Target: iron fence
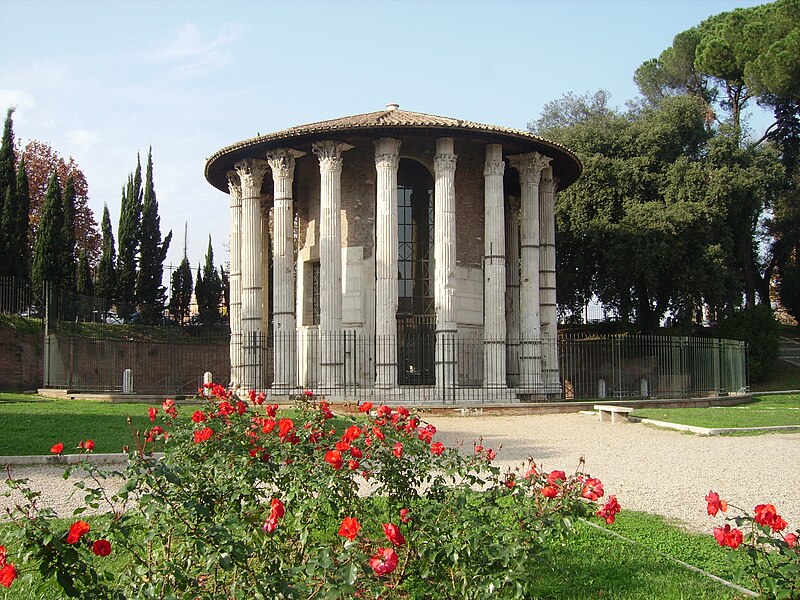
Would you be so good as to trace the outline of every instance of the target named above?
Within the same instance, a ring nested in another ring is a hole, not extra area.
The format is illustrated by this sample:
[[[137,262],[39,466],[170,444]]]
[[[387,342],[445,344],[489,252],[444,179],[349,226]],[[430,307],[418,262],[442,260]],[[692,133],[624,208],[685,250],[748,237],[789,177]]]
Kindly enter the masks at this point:
[[[237,356],[238,366],[232,375],[228,330],[190,334],[176,327],[172,335],[156,339],[122,339],[57,332],[46,336],[45,386],[80,391],[121,392],[124,370],[132,370],[135,393],[177,395],[194,393],[208,370],[219,383],[238,382],[242,387],[271,390],[276,395],[300,393],[307,388],[327,397],[420,404],[445,404],[639,398],[676,398],[740,392],[747,389],[746,345],[740,341],[705,338],[656,336],[562,337],[556,342],[519,340],[499,344],[476,334],[410,334],[382,337],[350,330],[324,340],[315,327],[294,334],[250,336]],[[505,374],[500,382],[491,378],[497,372]]]

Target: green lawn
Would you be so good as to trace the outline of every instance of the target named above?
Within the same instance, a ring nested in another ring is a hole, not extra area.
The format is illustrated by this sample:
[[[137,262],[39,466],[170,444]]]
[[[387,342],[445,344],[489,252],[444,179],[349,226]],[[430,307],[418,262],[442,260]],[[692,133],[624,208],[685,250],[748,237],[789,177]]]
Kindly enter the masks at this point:
[[[780,395],[755,397],[752,403],[731,407],[689,408],[663,409],[636,409],[631,416],[708,428],[737,428],[791,425],[800,426],[800,395]]]
[[[686,598],[716,600],[743,598],[732,590],[701,575],[690,571],[653,551],[658,550],[730,581],[734,567],[726,559],[727,552],[716,544],[711,536],[688,533],[653,515],[625,511],[619,515],[616,523],[607,528],[639,543],[630,544],[580,522],[576,524],[574,534],[564,546],[553,542],[549,547],[548,561],[530,566],[539,579],[536,598],[579,600],[590,598],[608,598],[618,600],[632,600],[644,598],[676,600]],[[30,569],[21,573],[12,590],[0,589],[0,600],[15,598],[28,598],[32,600],[53,600],[63,598],[54,583],[43,585],[37,571]],[[411,580],[404,586],[411,598],[429,598],[423,583]],[[117,559],[112,568],[124,569],[130,566],[112,553],[110,559]],[[6,548],[12,561],[16,551],[16,546],[12,544]],[[9,526],[4,524],[0,529],[0,540],[4,537],[3,533]],[[737,581],[746,587],[749,582]]]
[[[131,432],[126,417],[131,416],[133,429],[143,431],[151,426],[147,413],[147,405],[130,403],[122,404],[74,400],[57,400],[42,398],[34,395],[0,394],[0,420],[3,424],[3,431],[0,437],[0,456],[11,455],[37,455],[48,454],[52,445],[61,441],[64,445],[64,453],[77,453],[76,445],[82,440],[91,439],[95,442],[94,453],[106,453],[121,452],[125,445],[133,446]]]

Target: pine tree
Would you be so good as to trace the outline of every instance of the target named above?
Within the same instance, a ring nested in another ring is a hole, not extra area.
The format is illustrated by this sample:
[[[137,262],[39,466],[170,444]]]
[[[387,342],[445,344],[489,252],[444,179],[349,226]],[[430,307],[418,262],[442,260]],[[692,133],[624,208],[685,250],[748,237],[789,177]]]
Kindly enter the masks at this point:
[[[108,312],[116,295],[117,285],[115,264],[116,260],[116,256],[113,233],[108,208],[105,204],[101,224],[102,239],[101,256],[97,268],[96,293],[99,298],[101,298],[104,304],[104,311]]]
[[[53,289],[59,289],[63,279],[63,273],[61,264],[63,243],[63,217],[61,191],[57,176],[54,171],[49,182],[35,244],[32,271],[32,276],[34,288],[37,293],[42,294],[45,287],[45,283],[49,283]]]
[[[137,156],[137,166],[135,172],[129,175],[127,185],[122,192],[121,209],[118,230],[118,240],[119,250],[116,268],[117,280],[117,288],[116,301],[118,314],[128,321],[132,316],[135,308],[137,271],[136,258],[139,245],[138,241],[141,228],[142,193],[141,188],[141,165]]]
[[[137,279],[136,294],[141,313],[145,323],[153,323],[163,312],[166,289],[162,286],[163,272],[163,266],[172,236],[171,230],[162,242],[161,235],[157,201],[153,183],[152,149],[149,150],[145,174],[145,184],[141,215],[139,246],[139,267]]]
[[[30,275],[31,258],[30,254],[29,237],[30,207],[30,200],[29,185],[24,155],[20,158],[16,174],[16,194],[17,216],[15,226],[15,231],[18,242],[17,252],[11,255],[13,274],[19,277],[26,278]]]
[[[213,263],[213,251],[211,237],[210,235],[207,252],[201,276],[200,271],[198,266],[198,276],[195,291],[200,321],[204,324],[208,325],[212,325],[218,322],[220,317],[219,308],[222,292],[222,284],[218,273]]]
[[[76,196],[73,176],[70,174],[67,179],[63,196],[63,227],[62,238],[63,242],[61,263],[63,275],[62,284],[62,289],[68,292],[76,293],[76,275],[77,265],[75,227],[75,200]]]
[[[0,149],[0,204],[0,217],[3,221],[0,233],[0,275],[14,274],[10,270],[11,258],[9,251],[13,247],[13,240],[16,236],[8,236],[5,221],[6,213],[12,214],[13,206],[7,212],[5,205],[7,201],[15,202],[16,188],[15,157],[13,127],[13,121],[12,116],[15,108],[9,108],[6,116]]]
[[[184,245],[184,250],[183,257],[178,267],[173,273],[171,277],[171,289],[169,307],[170,316],[181,325],[188,321],[193,290],[193,279],[187,251],[187,240],[188,226],[185,226]]]

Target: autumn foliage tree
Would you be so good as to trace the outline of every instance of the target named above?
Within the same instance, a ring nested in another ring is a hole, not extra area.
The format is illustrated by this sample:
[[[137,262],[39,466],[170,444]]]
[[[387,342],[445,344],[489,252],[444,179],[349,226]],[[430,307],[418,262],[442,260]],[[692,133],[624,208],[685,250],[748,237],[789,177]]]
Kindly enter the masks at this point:
[[[32,140],[24,148],[21,154],[25,166],[28,183],[30,221],[27,234],[28,246],[32,248],[37,239],[46,194],[52,172],[57,174],[60,189],[66,189],[68,177],[72,175],[75,194],[75,210],[74,223],[76,246],[76,253],[85,250],[91,264],[96,264],[100,253],[100,236],[94,214],[88,204],[88,184],[85,176],[73,158],[64,159],[46,143]]]

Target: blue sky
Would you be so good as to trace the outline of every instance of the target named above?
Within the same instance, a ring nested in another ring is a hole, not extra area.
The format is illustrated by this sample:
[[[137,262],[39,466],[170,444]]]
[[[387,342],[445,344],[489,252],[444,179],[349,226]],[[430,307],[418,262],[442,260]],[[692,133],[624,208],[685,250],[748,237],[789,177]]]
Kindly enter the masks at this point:
[[[421,0],[357,2],[317,1],[82,1],[0,0],[0,110],[15,105],[15,135],[24,143],[33,138],[48,143],[63,156],[73,156],[89,181],[90,204],[99,220],[104,202],[108,204],[116,230],[121,187],[135,165],[136,155],[153,148],[155,182],[164,232],[175,231],[168,261],[176,265],[182,255],[184,222],[188,222],[190,260],[196,266],[202,259],[211,233],[217,263],[227,260],[228,198],[207,184],[202,173],[206,158],[222,147],[243,139],[304,123],[377,110],[394,101],[404,109],[523,129],[540,114],[543,104],[566,94],[608,89],[613,103],[621,106],[638,93],[631,77],[638,66],[670,45],[674,35],[713,14],[762,3],[748,0],[487,1]]]

